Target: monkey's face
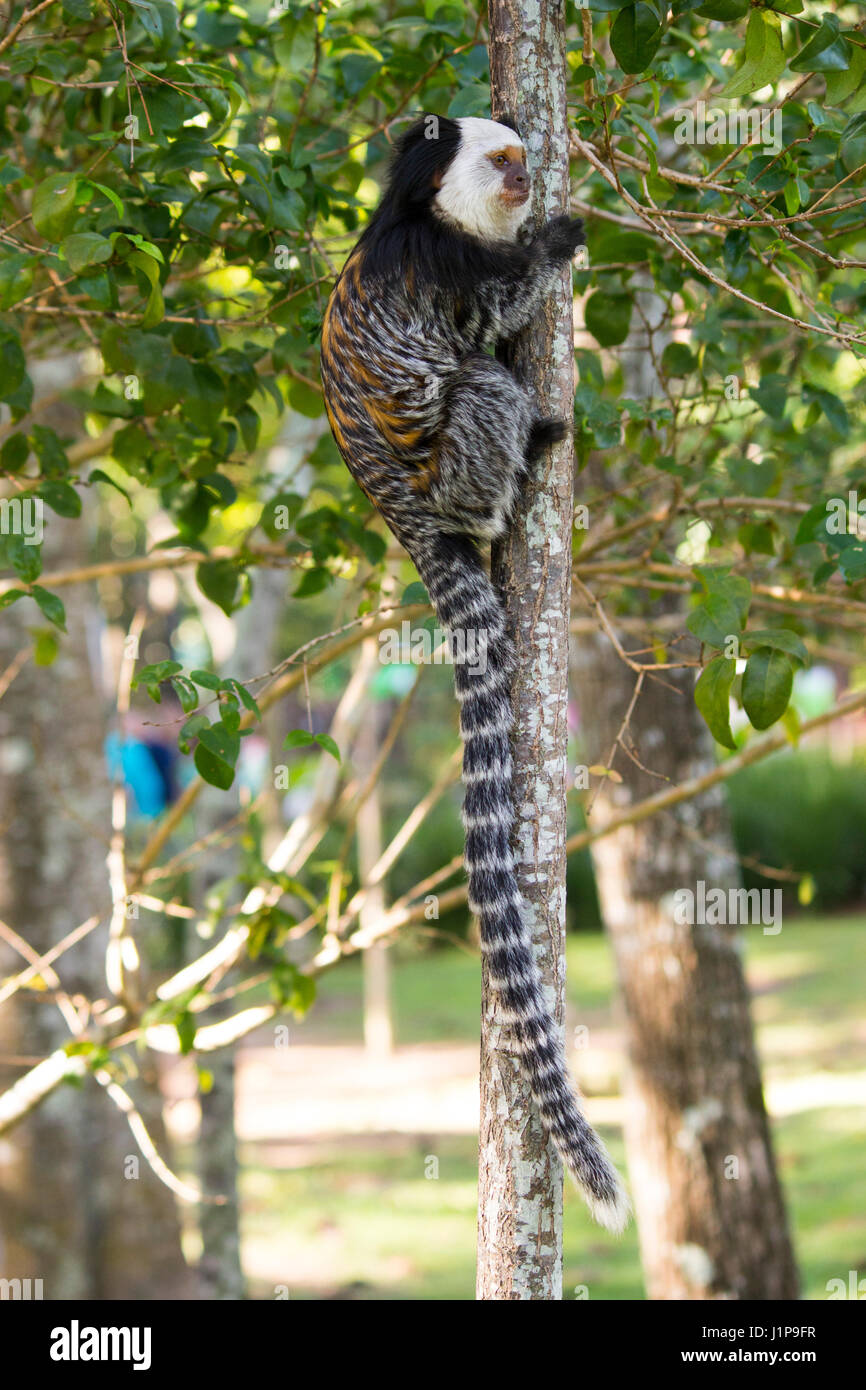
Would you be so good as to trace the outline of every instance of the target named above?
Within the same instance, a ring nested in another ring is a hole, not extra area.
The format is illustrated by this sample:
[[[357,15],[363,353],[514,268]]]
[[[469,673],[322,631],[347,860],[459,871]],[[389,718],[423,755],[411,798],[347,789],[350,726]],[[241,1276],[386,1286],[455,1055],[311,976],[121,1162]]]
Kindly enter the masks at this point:
[[[531,181],[526,168],[525,151],[519,136],[508,127],[497,122],[476,118],[463,118],[458,121],[460,129],[460,144],[454,157],[438,179],[438,190],[434,198],[434,206],[438,212],[471,234],[490,240],[513,240],[520,226],[528,216]]]

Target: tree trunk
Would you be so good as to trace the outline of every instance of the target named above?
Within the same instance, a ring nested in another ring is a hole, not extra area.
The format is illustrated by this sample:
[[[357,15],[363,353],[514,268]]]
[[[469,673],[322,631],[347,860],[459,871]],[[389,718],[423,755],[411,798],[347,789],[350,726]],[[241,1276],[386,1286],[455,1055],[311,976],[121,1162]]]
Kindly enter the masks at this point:
[[[362,953],[363,987],[363,1017],[365,1048],[371,1058],[389,1057],[394,1048],[390,977],[390,954],[387,942],[375,942]],[[363,885],[382,854],[383,844],[380,786],[378,779],[359,810],[356,831],[359,882]],[[367,715],[358,732],[354,752],[354,768],[359,782],[362,786],[374,768],[380,745],[380,704],[372,697],[368,702]],[[371,886],[360,910],[359,925],[361,930],[375,926],[385,912],[385,884],[378,883]],[[376,655],[376,639],[368,639],[363,645],[373,647],[372,657]]]
[[[107,728],[98,671],[99,633],[89,588],[77,585],[64,591],[69,635],[61,637],[60,654],[49,674],[27,661],[0,701],[0,917],[40,954],[92,914],[103,914],[103,924],[59,960],[56,969],[67,992],[91,999],[105,998],[104,961],[109,906],[107,869],[110,793],[103,742]],[[174,1199],[141,1157],[126,1121],[93,1077],[86,1077],[83,1088],[63,1085],[17,1128],[0,1150],[0,1277],[41,1279],[44,1299],[142,1299],[190,1297],[190,1281],[182,1255]],[[71,1040],[69,1031],[47,993],[24,989],[0,1008],[0,1090],[21,1074],[9,1055],[43,1056]],[[32,624],[45,625],[30,602],[23,599],[4,613],[0,631],[0,674],[30,641]],[[85,525],[46,516],[45,562],[63,567],[80,564]],[[160,1151],[165,1149],[159,1095],[145,1057],[139,1064],[143,1073],[128,1086]],[[26,963],[0,943],[0,978],[19,971]]]
[[[698,882],[723,890],[740,886],[724,790],[720,787],[696,800],[597,842],[593,854],[602,913],[613,942],[624,1003],[629,1062],[626,1090],[626,1137],[630,1174],[649,1295],[653,1299],[795,1299],[799,1285],[772,1148],[737,933],[728,926],[678,924],[673,895],[679,888],[695,890]],[[646,680],[629,723],[640,762],[675,783],[709,769],[714,763],[713,743],[693,701],[694,672],[666,672],[663,678],[679,692]],[[574,667],[586,764],[606,762],[634,690],[635,676],[601,635],[578,642]],[[619,754],[623,784],[604,783],[592,811],[593,823],[654,792],[661,784]]]
[[[518,666],[513,695],[516,714],[514,735],[515,865],[546,993],[553,1015],[562,1023],[564,1000],[565,845],[567,668],[572,498],[572,448],[568,441],[544,457],[525,489],[522,509],[505,540],[494,549],[492,574],[505,596],[509,629],[515,641]],[[482,966],[481,1109],[477,1295],[478,1299],[553,1300],[561,1298],[562,1168],[553,1146],[547,1139],[505,1028],[497,1021],[493,992]],[[490,0],[490,58],[494,116],[507,113],[520,127],[533,180],[535,217],[540,221],[568,207],[564,7],[530,8],[515,0]],[[536,389],[545,415],[573,418],[573,347],[571,273],[566,267],[556,293],[516,343],[508,359],[520,377]]]
[[[200,1126],[198,1141],[198,1172],[203,1195],[224,1199],[201,1204],[199,1220],[202,1248],[198,1266],[199,1297],[206,1300],[232,1301],[245,1299],[246,1289],[241,1260],[239,1170],[235,1121],[236,1075],[236,1049],[234,1045],[212,1053],[204,1063],[212,1078],[211,1088],[199,1092]],[[284,572],[264,570],[258,577],[250,603],[235,615],[237,642],[227,666],[242,682],[273,663],[280,620],[285,605],[286,581]],[[197,806],[198,834],[211,830],[241,808],[233,801],[237,790],[229,794],[205,787]],[[209,859],[205,871],[199,874],[196,889],[202,903],[215,881],[241,870],[237,851],[234,846]],[[267,783],[261,815],[273,841],[282,828],[278,800]],[[277,762],[280,739],[274,731],[275,712],[266,717],[261,732],[269,740],[274,755],[270,761]],[[232,1000],[210,1012],[213,1020],[233,1013]],[[266,856],[273,847],[266,828],[263,847]]]
[[[200,1126],[198,1142],[198,1169],[202,1193],[207,1196],[225,1198],[221,1203],[208,1202],[201,1204],[199,1222],[203,1249],[198,1266],[199,1297],[204,1300],[242,1300],[245,1296],[245,1283],[242,1269],[239,1221],[238,1166],[235,1122],[235,1092],[236,1058],[234,1048],[228,1047],[215,1052],[206,1062],[213,1079],[210,1089],[200,1094]]]

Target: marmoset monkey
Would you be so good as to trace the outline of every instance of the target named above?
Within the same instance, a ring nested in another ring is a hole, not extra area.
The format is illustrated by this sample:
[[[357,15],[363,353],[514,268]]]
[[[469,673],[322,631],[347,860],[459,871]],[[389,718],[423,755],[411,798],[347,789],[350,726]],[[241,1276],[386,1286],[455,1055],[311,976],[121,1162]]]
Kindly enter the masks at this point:
[[[542,417],[532,394],[489,351],[527,324],[584,238],[581,221],[560,215],[523,241],[517,235],[529,212],[530,182],[521,137],[509,126],[485,119],[424,116],[398,142],[387,191],[345,265],[329,302],[322,332],[322,376],[328,417],[339,449],[351,473],[413,559],[442,625],[451,633],[464,753],[464,827],[470,905],[480,918],[481,942],[503,1021],[509,1023],[543,1121],[597,1220],[614,1231],[625,1225],[629,1204],[605,1149],[582,1113],[566,1065],[563,1043],[544,998],[514,871],[510,688],[514,664],[501,601],[484,568],[476,543],[502,535],[533,458],[563,437],[570,424]]]

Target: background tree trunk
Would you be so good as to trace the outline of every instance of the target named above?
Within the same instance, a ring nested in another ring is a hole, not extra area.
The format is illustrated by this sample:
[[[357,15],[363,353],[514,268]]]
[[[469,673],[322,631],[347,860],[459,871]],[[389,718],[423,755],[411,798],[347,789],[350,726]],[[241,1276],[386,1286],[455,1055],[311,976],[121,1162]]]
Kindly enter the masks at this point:
[[[716,925],[679,925],[674,919],[674,893],[699,882],[726,890],[740,885],[724,789],[719,786],[702,797],[599,841],[592,852],[603,917],[613,942],[624,1003],[629,1066],[626,1088],[626,1137],[630,1176],[649,1296],[654,1299],[796,1299],[797,1275],[773,1153],[736,930]],[[646,681],[629,723],[637,753],[644,765],[677,783],[714,765],[713,743],[693,701],[694,672],[665,672],[679,694],[654,681]],[[634,689],[635,677],[602,635],[578,641],[574,666],[586,764],[606,762]],[[622,784],[605,783],[594,804],[593,822],[650,794],[662,785],[620,755],[616,764],[625,777]]]
[[[526,489],[521,513],[493,557],[493,578],[505,595],[508,619],[519,659],[515,688],[514,777],[516,870],[549,1004],[561,1023],[564,1000],[565,849],[567,668],[573,449],[567,442],[540,461]],[[562,1167],[543,1130],[507,1032],[498,1022],[485,967],[482,973],[481,1112],[477,1295],[479,1299],[553,1300],[561,1298]],[[533,211],[539,222],[568,207],[564,6],[529,7],[516,0],[492,0],[489,7],[491,84],[494,116],[506,113],[520,125],[534,187]],[[521,335],[509,359],[520,377],[537,390],[545,415],[573,418],[573,347],[571,273],[565,268],[558,288],[532,326]]]
[[[199,1217],[202,1251],[198,1266],[198,1296],[205,1300],[242,1300],[246,1292],[242,1268],[239,1220],[238,1165],[235,1123],[235,1049],[226,1047],[212,1054],[206,1062],[213,1079],[210,1089],[200,1093],[200,1127],[198,1141],[198,1170],[202,1193],[210,1197],[219,1196],[227,1199],[221,1203],[201,1203]]]
[[[199,1296],[207,1300],[242,1300],[247,1294],[241,1259],[239,1172],[235,1118],[236,1078],[236,1049],[233,1045],[212,1053],[203,1062],[213,1081],[209,1089],[199,1092],[200,1120],[197,1155],[199,1180],[203,1194],[226,1200],[201,1204],[199,1219],[202,1247],[198,1268]],[[286,577],[281,570],[263,570],[259,575],[249,604],[235,615],[236,645],[227,667],[243,681],[271,665],[277,653],[280,621],[286,602]],[[264,824],[263,851],[266,858],[283,832],[279,802],[272,785],[272,765],[279,761],[278,711],[266,714],[261,732],[270,742],[272,754],[268,761],[261,817]],[[206,787],[197,805],[198,834],[211,830],[239,810],[242,799],[236,784],[230,801],[225,792]],[[198,875],[197,892],[202,904],[215,881],[240,872],[242,865],[235,844],[209,860],[205,871]],[[214,1019],[230,1015],[233,1009],[231,1001],[211,1012]]]
[[[68,993],[105,999],[104,959],[109,905],[107,869],[110,793],[103,743],[106,731],[105,706],[98,674],[99,631],[87,614],[93,609],[87,585],[64,590],[69,635],[61,637],[60,653],[49,675],[28,660],[0,702],[0,917],[38,952],[43,952],[92,914],[105,914],[102,925],[59,960],[56,968]],[[182,1254],[174,1198],[142,1159],[126,1121],[93,1077],[87,1077],[82,1088],[62,1085],[5,1140],[0,1151],[0,1277],[42,1279],[44,1299],[144,1299],[190,1297],[192,1283]],[[24,990],[0,1008],[0,1089],[22,1074],[9,1055],[43,1056],[69,1041],[71,1035],[48,994]],[[30,626],[46,626],[30,602],[23,600],[4,613],[0,631],[0,673],[31,640]],[[81,563],[82,524],[63,520],[46,515],[45,565],[70,566]],[[159,1094],[145,1056],[139,1078],[127,1085],[160,1152],[166,1152]],[[19,971],[25,963],[0,942],[0,978]]]
[[[388,943],[383,941],[372,944],[362,953],[364,1038],[366,1051],[372,1058],[385,1058],[394,1051],[394,1034],[391,1003],[391,960]],[[380,784],[378,778],[358,812],[356,838],[359,882],[363,884],[381,856],[383,843]],[[360,725],[354,746],[353,765],[359,782],[362,786],[374,769],[381,742],[381,703],[370,696],[367,702],[367,715]],[[373,884],[360,910],[359,923],[361,930],[375,926],[385,911],[385,883]],[[377,643],[371,637],[363,645],[367,660],[372,664],[378,659]]]

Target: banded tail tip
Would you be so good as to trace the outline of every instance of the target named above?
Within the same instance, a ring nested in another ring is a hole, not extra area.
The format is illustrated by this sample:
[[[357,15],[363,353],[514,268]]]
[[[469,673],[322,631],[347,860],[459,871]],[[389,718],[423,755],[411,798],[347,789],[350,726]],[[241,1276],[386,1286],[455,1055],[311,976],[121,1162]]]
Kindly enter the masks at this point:
[[[583,1112],[578,1111],[577,1123],[568,1136],[568,1142],[559,1142],[560,1153],[565,1165],[595,1221],[613,1234],[621,1234],[628,1223],[632,1210],[628,1194],[604,1144],[587,1120]]]
[[[609,1196],[601,1197],[588,1189],[583,1183],[578,1184],[591,1214],[597,1223],[615,1235],[619,1235],[625,1230],[631,1215],[631,1205],[628,1195],[617,1178],[613,1190]]]

